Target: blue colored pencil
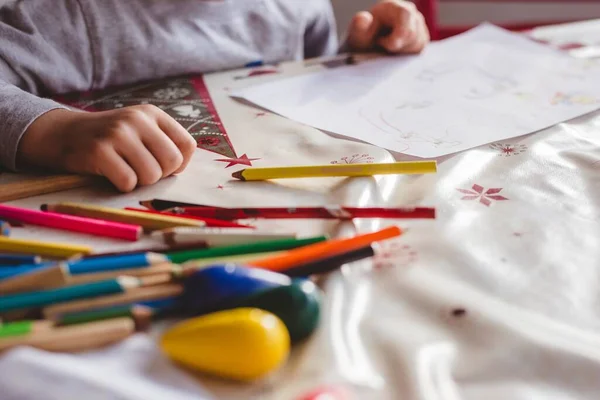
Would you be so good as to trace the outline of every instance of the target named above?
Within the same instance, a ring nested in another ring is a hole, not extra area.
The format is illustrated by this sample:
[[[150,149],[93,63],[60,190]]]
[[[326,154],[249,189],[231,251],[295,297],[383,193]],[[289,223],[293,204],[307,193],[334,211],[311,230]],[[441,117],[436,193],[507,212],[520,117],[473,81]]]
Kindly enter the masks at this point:
[[[111,271],[123,269],[142,268],[161,263],[168,262],[167,256],[155,253],[139,253],[135,254],[118,255],[85,259],[67,263],[68,267],[68,272],[72,275]]]
[[[0,221],[0,234],[3,236],[10,236],[11,230],[11,226],[8,222],[4,221]]]
[[[34,255],[24,255],[4,254],[0,254],[0,267],[5,265],[10,266],[24,265],[31,264],[37,264],[41,263],[42,259],[40,256]]]
[[[58,263],[50,262],[41,264],[37,264],[6,266],[0,268],[0,280],[11,278],[20,275],[40,270],[45,267],[54,266],[61,269],[68,275],[74,275],[136,268],[144,268],[159,263],[168,262],[168,258],[165,255],[153,253],[139,253],[135,254],[118,255],[77,260],[75,261]]]
[[[7,279],[12,278],[16,276],[32,272],[36,270],[40,270],[53,265],[57,264],[53,262],[45,262],[47,263],[32,264],[24,265],[20,265],[2,266],[0,269],[0,281]]]
[[[54,289],[35,292],[29,292],[11,295],[0,296],[0,313],[20,309],[37,308],[49,305],[76,300],[108,295],[122,293],[134,288],[141,287],[143,280],[131,277],[120,277],[115,279]]]

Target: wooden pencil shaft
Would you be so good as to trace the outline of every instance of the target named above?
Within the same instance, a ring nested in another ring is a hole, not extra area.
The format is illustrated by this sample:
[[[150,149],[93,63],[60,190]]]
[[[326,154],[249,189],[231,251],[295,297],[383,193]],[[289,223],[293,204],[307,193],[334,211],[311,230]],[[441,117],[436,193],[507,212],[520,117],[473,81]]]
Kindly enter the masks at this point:
[[[202,221],[176,217],[159,215],[119,209],[74,203],[61,203],[55,204],[44,205],[42,209],[55,212],[84,217],[102,219],[125,223],[133,224],[142,226],[146,232],[182,226],[200,227],[206,225]]]
[[[126,210],[130,210],[139,212],[155,214],[164,215],[183,218],[193,219],[203,221],[207,227],[236,228],[245,229],[254,229],[254,227],[247,225],[243,225],[235,223],[229,221],[225,221],[211,218],[200,217],[178,213],[151,210],[134,208],[127,207]]]
[[[123,276],[144,277],[154,275],[162,275],[176,273],[180,268],[178,265],[170,263],[163,263],[150,266],[143,268],[127,269],[111,271],[92,273],[77,275],[72,275],[67,278],[67,284],[71,285],[92,282],[109,279],[113,279],[119,276]]]
[[[124,292],[135,287],[139,287],[141,283],[141,279],[129,277],[118,277],[120,278],[114,279],[71,286],[34,292],[29,292],[0,296],[0,312],[4,312],[21,309],[35,308],[80,299],[90,298]]]
[[[87,176],[71,175],[57,175],[55,176],[41,176],[29,179],[26,179],[21,182],[17,182],[4,184],[0,184],[0,202],[6,202],[25,198],[45,194],[58,192],[71,189],[89,186],[98,181],[97,178]]]
[[[144,287],[121,294],[105,296],[91,299],[81,300],[60,304],[44,308],[43,313],[44,317],[48,319],[56,319],[59,315],[64,314],[120,305],[179,296],[183,293],[183,288],[181,285],[172,283],[163,285]]]
[[[122,269],[145,268],[151,265],[167,262],[169,260],[165,255],[152,253],[142,254],[119,255],[77,260],[67,263],[68,267],[68,272],[73,275],[98,272],[111,271]]]
[[[205,241],[209,247],[226,246],[240,244],[247,244],[272,240],[283,239],[294,239],[297,235],[289,233],[267,233],[234,228],[230,229],[205,229],[201,228],[197,229],[191,228],[177,228],[154,233],[163,237],[166,243],[173,244],[191,242],[199,240]]]
[[[32,320],[28,320],[24,321],[19,321],[1,324],[0,325],[0,339],[9,337],[20,336],[20,337],[40,332],[46,331],[53,328],[54,324],[53,321],[45,320],[34,321]]]
[[[140,286],[146,287],[160,285],[170,283],[172,282],[173,278],[171,273],[159,273],[161,274],[156,274],[144,276],[138,278],[140,282]]]
[[[63,286],[67,283],[68,275],[65,271],[66,269],[60,265],[56,265],[35,270],[29,273],[18,275],[0,282],[0,295],[54,288]]]
[[[28,291],[57,288],[68,285],[73,285],[99,281],[103,280],[114,279],[120,276],[129,276],[140,277],[150,275],[170,273],[174,271],[175,267],[173,264],[164,262],[166,256],[155,254],[148,254],[146,258],[142,257],[137,258],[141,263],[142,261],[152,263],[150,266],[145,266],[132,268],[112,269],[119,267],[118,263],[120,262],[125,266],[137,263],[122,258],[113,260],[118,264],[113,265],[109,263],[105,272],[101,267],[97,272],[80,273],[78,272],[94,271],[94,265],[87,259],[70,263],[61,263],[53,266],[32,270],[31,272],[18,275],[8,279],[0,280],[0,295]],[[162,264],[153,264],[154,262],[163,260]],[[158,268],[151,268],[152,265],[156,265]],[[92,260],[102,260],[100,258]]]
[[[132,334],[135,330],[135,322],[130,318],[118,318],[109,320],[57,328],[48,331],[30,335],[23,337],[18,337],[0,340],[0,352],[17,346],[30,346],[47,351],[58,352],[79,352],[103,347],[121,340]]]
[[[66,314],[61,316],[54,324],[57,326],[66,326],[123,317],[127,317],[131,318],[135,321],[137,330],[141,330],[147,327],[152,320],[155,311],[150,307],[139,305],[125,305],[123,306],[109,307],[95,310]]]
[[[145,253],[153,252],[154,253],[162,253],[176,251],[194,250],[206,248],[207,246],[206,242],[202,241],[188,243],[172,245],[162,244],[156,246],[133,250],[111,252],[101,253],[96,253],[84,256],[84,259],[100,258],[109,256],[122,255],[127,255]]]

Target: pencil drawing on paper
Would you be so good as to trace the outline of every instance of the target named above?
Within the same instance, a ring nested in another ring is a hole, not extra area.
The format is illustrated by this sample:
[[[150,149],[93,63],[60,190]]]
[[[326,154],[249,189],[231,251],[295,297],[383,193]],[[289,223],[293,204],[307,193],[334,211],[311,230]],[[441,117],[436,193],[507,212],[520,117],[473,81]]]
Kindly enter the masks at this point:
[[[395,107],[396,110],[401,110],[406,109],[417,110],[424,109],[429,107],[433,104],[432,101],[423,100],[421,101],[410,101],[402,103]]]
[[[595,104],[600,103],[600,99],[592,95],[587,94],[583,93],[569,93],[557,92],[549,102],[553,105],[591,105]]]
[[[416,75],[416,79],[420,81],[429,83],[433,83],[441,77],[456,71],[461,67],[444,62],[439,63],[431,66],[427,66]]]
[[[418,143],[431,145],[435,148],[450,148],[462,144],[462,142],[453,138],[450,131],[447,130],[443,135],[439,136],[424,134],[411,130],[406,130],[401,126],[402,116],[402,112],[412,112],[424,110],[433,105],[433,103],[428,101],[422,101],[420,102],[405,102],[398,106],[393,106],[382,109],[377,107],[361,108],[359,111],[359,115],[372,126],[378,129],[381,132],[393,136],[393,141],[399,144],[406,146],[406,150],[409,150],[412,144]],[[423,118],[427,118],[427,114],[423,114]]]
[[[477,75],[483,82],[470,87],[465,95],[465,98],[473,100],[477,100],[489,98],[515,88],[519,87],[519,82],[515,79],[507,75],[499,76],[493,74],[478,67],[473,69],[473,73]]]

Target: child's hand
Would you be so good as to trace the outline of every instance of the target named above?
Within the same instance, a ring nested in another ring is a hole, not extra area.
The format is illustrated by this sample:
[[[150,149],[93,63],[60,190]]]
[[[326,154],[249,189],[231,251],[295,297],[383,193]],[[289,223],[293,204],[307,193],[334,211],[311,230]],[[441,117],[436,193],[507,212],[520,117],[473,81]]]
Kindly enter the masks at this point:
[[[384,0],[373,6],[370,11],[358,12],[351,22],[348,35],[348,43],[352,49],[361,51],[382,48],[391,53],[417,53],[423,50],[430,40],[430,35],[423,16],[412,2],[401,0]]]
[[[20,142],[18,154],[18,161],[21,166],[33,166],[64,170],[76,173],[84,173],[105,176],[120,190],[126,192],[133,190],[138,185],[147,185],[155,183],[162,178],[182,171],[188,164],[196,148],[196,142],[182,126],[159,108],[149,105],[142,105],[115,110],[91,113],[65,110],[53,110],[36,119],[27,130]]]

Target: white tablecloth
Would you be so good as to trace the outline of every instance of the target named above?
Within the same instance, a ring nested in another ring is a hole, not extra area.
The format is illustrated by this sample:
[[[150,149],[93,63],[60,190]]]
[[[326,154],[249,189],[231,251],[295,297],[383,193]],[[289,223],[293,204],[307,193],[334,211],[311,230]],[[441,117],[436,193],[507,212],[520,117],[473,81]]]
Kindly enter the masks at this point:
[[[194,399],[201,398],[293,400],[322,385],[338,385],[349,391],[352,399],[596,399],[600,390],[600,268],[600,112],[525,137],[487,145],[439,160],[439,171],[436,175],[341,179],[313,179],[255,183],[233,182],[229,175],[245,165],[227,167],[224,157],[199,149],[186,173],[127,195],[118,195],[108,189],[81,189],[14,202],[22,206],[38,207],[41,203],[68,200],[118,206],[135,206],[141,199],[162,198],[225,206],[314,205],[417,205],[437,207],[439,217],[433,221],[401,221],[357,220],[353,223],[273,221],[259,224],[274,229],[295,229],[302,235],[326,232],[337,235],[374,230],[394,222],[409,230],[400,238],[387,244],[387,255],[372,262],[354,263],[320,280],[325,295],[321,325],[313,337],[295,349],[285,367],[264,381],[242,385],[203,376],[194,376],[173,366],[157,349],[154,339],[161,327],[148,334],[141,333],[113,347],[83,355],[50,354],[28,348],[15,349],[0,357],[0,399]],[[234,71],[208,76],[207,82],[238,157],[247,156],[255,166],[339,162],[392,161],[394,155],[369,145],[333,138],[319,131],[233,101],[227,95],[228,90],[282,75],[267,75],[246,79],[233,79],[244,72]],[[92,244],[98,250],[117,248],[118,242],[41,229],[28,228],[14,231],[19,236]],[[302,73],[307,70],[300,64],[280,65],[283,74]]]

